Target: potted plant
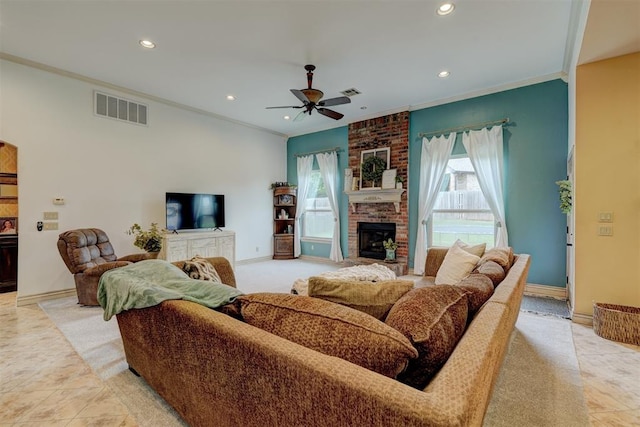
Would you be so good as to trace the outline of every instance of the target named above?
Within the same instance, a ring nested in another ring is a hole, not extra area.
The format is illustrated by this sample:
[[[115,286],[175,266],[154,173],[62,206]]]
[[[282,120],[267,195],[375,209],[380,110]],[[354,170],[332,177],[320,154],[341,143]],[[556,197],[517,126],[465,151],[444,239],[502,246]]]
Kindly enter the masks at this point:
[[[148,253],[157,254],[162,248],[163,230],[159,229],[156,223],[151,223],[151,227],[147,230],[144,230],[139,224],[134,223],[127,232],[127,234],[135,236],[134,245],[135,246],[148,252]]]
[[[383,245],[386,251],[386,256],[385,261],[394,261],[396,258],[396,250],[398,246],[399,245],[390,238],[388,240],[384,241],[383,240]]]
[[[555,181],[558,187],[560,202],[560,210],[565,214],[570,214],[572,207],[572,188],[571,181],[567,180]]]

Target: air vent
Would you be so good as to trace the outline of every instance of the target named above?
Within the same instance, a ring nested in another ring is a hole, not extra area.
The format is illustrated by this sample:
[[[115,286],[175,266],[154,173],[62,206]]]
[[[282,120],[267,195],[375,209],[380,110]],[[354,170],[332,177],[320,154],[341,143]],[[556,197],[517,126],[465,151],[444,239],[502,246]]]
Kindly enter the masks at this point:
[[[343,95],[349,97],[361,94],[361,92],[354,88],[349,88],[351,89],[347,89],[341,92]]]
[[[111,95],[94,91],[94,111],[96,115],[136,124],[147,125],[147,113],[148,109],[147,105],[121,98]]]

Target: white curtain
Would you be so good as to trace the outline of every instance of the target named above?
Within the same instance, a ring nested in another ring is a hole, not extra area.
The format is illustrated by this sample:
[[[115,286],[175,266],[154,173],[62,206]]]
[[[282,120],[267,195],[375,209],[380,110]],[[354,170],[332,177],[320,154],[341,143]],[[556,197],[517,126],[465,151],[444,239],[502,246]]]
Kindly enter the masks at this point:
[[[434,137],[430,140],[423,138],[420,168],[419,195],[419,218],[414,257],[414,272],[419,275],[424,273],[424,267],[426,259],[427,231],[426,227],[428,219],[433,209],[441,186],[444,178],[446,167],[454,145],[456,133],[452,133],[447,136]]]
[[[311,175],[313,163],[313,155],[297,157],[297,178],[298,184],[297,203],[297,207],[295,219],[294,248],[294,257],[299,257],[301,253],[300,237],[302,233],[301,222],[301,218],[306,209],[306,199],[307,199],[311,184]]]
[[[316,154],[316,158],[318,162],[321,175],[326,189],[327,195],[334,218],[334,223],[331,247],[330,255],[330,259],[336,262],[343,261],[342,251],[340,245],[340,230],[339,211],[336,188],[337,186],[337,152],[325,153]]]
[[[502,126],[494,126],[489,130],[485,129],[463,133],[463,143],[475,170],[479,185],[492,211],[496,221],[496,247],[508,247],[508,237],[505,214],[503,191],[503,137]]]

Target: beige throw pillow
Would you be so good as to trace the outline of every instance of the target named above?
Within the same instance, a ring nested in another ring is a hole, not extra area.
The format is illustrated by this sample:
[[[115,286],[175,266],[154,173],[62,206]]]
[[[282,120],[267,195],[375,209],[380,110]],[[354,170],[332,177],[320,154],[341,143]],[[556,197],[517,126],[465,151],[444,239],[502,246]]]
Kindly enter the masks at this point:
[[[454,244],[448,251],[437,273],[435,280],[436,285],[448,284],[453,285],[459,282],[468,276],[475,267],[480,259],[480,257],[467,252],[465,250]]]
[[[375,282],[338,279],[329,279],[321,277],[310,277],[308,281],[308,296],[319,298],[350,307],[371,315],[382,321],[395,302],[414,287],[414,282],[410,280],[388,280]]]
[[[482,243],[477,245],[472,246],[464,242],[459,239],[458,238],[454,244],[454,245],[458,246],[463,249],[467,252],[482,258],[483,254],[484,255],[486,248],[486,243]]]

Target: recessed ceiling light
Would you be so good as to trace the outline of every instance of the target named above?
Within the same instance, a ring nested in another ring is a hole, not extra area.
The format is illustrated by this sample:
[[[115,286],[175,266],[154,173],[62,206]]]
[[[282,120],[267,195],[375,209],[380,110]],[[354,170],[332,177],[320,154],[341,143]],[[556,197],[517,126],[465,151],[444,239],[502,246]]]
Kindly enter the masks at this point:
[[[149,49],[152,49],[156,47],[155,43],[149,40],[140,40],[139,43],[142,46]]]
[[[450,72],[446,70],[444,70],[438,73],[438,77],[443,78],[445,78],[449,76],[450,74]]]
[[[236,97],[233,95],[227,95],[226,98],[227,100],[232,101],[236,100]]]
[[[437,14],[441,16],[447,15],[451,13],[452,13],[456,6],[452,3],[444,3],[438,7],[437,10]]]
[[[285,115],[283,118],[286,120],[290,120],[291,117],[289,115]]]

